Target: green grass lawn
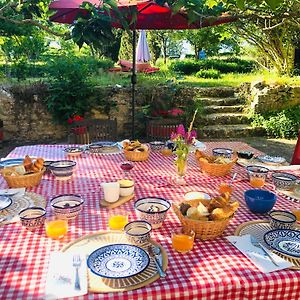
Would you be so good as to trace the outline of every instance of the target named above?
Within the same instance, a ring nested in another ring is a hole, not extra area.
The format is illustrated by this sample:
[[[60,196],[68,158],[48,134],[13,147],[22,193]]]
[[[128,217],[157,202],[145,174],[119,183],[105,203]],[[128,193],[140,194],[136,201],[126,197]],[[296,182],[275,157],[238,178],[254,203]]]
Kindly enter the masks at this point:
[[[177,75],[163,70],[155,73],[149,74],[137,73],[137,85],[162,85],[170,83],[174,83],[191,86],[200,87],[230,86],[237,87],[245,82],[264,81],[269,84],[274,85],[282,85],[286,84],[292,86],[300,86],[300,76],[290,77],[280,77],[272,73],[261,73],[239,74],[230,73],[222,75],[221,79],[210,79],[198,78],[195,76],[191,76]],[[130,86],[131,82],[130,78],[131,74],[130,72],[126,73],[112,73],[105,72],[93,77],[93,82],[100,86],[114,85],[118,84],[122,86]]]

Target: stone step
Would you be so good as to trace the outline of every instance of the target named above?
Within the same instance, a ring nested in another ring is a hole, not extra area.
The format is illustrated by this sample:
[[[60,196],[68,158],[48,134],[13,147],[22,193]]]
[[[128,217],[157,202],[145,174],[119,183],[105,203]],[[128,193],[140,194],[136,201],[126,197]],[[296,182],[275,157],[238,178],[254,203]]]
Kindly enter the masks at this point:
[[[236,89],[237,88],[227,87],[213,87],[209,88],[197,88],[197,94],[201,96],[216,97],[232,97],[235,95]]]
[[[213,114],[209,114],[205,116],[202,116],[198,121],[197,119],[197,123],[205,125],[220,125],[224,124],[225,125],[240,124],[244,124],[249,123],[249,120],[247,116],[242,113],[215,113]]]
[[[246,137],[253,136],[263,136],[266,134],[264,129],[258,127],[254,128],[249,125],[241,124],[237,124],[239,125],[216,125],[206,126],[199,130],[198,131],[197,137],[202,138],[223,138],[221,139],[228,138]]]
[[[206,97],[204,98],[200,98],[199,100],[202,104],[204,106],[229,106],[243,104],[243,100],[239,98],[234,97],[230,97],[224,98],[225,97],[219,98]]]
[[[209,105],[211,106],[207,106],[204,108],[204,112],[208,114],[219,113],[227,113],[242,112],[245,106],[243,105],[237,105],[227,106],[223,106]]]

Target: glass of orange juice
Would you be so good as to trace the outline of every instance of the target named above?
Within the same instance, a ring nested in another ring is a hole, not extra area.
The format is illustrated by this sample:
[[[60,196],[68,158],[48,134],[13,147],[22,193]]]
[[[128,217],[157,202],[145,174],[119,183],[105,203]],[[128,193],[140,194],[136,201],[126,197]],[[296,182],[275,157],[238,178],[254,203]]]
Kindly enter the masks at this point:
[[[300,222],[300,206],[296,207],[297,206],[293,207],[292,206],[291,212],[296,216],[297,222]]]
[[[225,182],[222,182],[219,187],[219,191],[221,194],[224,193],[228,193],[232,194],[233,190],[233,189],[232,185],[229,184]]]
[[[250,185],[254,188],[262,188],[265,184],[265,183],[269,169],[264,167],[252,165],[250,166],[248,166],[247,169],[249,177]]]
[[[110,209],[108,215],[108,225],[111,230],[123,230],[125,225],[128,223],[128,213],[126,210],[122,209]]]
[[[68,230],[68,220],[59,218],[60,217],[54,216],[46,219],[45,223],[45,227],[46,235],[51,238],[54,239],[58,239],[62,238],[67,234]]]
[[[192,230],[185,230],[184,228],[180,227],[178,228],[173,229],[172,234],[172,246],[177,252],[182,253],[186,253],[192,250],[194,244],[195,232]]]

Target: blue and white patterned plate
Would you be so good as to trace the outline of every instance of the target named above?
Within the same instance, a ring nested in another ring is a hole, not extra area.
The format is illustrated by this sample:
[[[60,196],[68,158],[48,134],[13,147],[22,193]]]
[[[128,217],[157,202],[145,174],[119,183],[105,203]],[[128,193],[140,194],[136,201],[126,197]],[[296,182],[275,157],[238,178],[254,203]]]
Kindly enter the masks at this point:
[[[0,162],[0,168],[9,167],[15,166],[17,165],[21,165],[23,162],[23,158],[17,158],[15,159],[5,159],[1,161]]]
[[[0,211],[7,208],[8,207],[12,204],[12,199],[6,196],[0,196]]]
[[[149,255],[142,248],[135,246],[127,244],[115,244],[102,247],[96,250],[89,255],[87,262],[88,266],[93,273],[99,276],[106,278],[117,279],[129,277],[136,275],[144,271],[148,266],[150,262]]]
[[[256,157],[256,159],[263,163],[268,164],[281,164],[286,162],[285,158],[278,156],[261,155],[261,156]]]
[[[264,234],[264,240],[267,245],[273,249],[279,252],[292,257],[299,258],[300,258],[300,231],[296,230],[280,229],[277,229],[269,231],[268,232]]]

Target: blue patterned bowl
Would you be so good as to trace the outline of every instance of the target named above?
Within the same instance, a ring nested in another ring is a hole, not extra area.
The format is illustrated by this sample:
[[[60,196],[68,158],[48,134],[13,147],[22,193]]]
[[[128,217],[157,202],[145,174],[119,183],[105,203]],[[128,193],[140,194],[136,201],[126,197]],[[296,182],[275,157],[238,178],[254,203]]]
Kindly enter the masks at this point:
[[[165,147],[165,143],[161,141],[151,141],[153,142],[149,142],[151,150],[154,151],[159,151],[163,149]]]
[[[244,195],[246,203],[249,209],[254,213],[258,213],[263,214],[268,212],[272,209],[275,204],[277,197],[275,194],[266,190],[254,189],[249,190],[245,191]]]
[[[295,175],[287,173],[281,172],[277,172],[272,174],[272,180],[274,184],[277,189],[285,190],[289,190],[293,189],[295,185],[298,178]]]
[[[274,210],[269,213],[270,221],[270,226],[274,229],[292,229],[294,226],[296,222],[296,217],[293,213],[286,211],[278,210]]]
[[[146,197],[148,198],[143,198],[136,200],[134,204],[134,208],[135,208],[139,217],[139,219],[144,220],[151,224],[152,228],[155,229],[161,227],[164,220],[165,220],[167,212],[170,209],[171,205],[169,201],[162,198],[152,197]]]
[[[59,180],[67,180],[71,178],[73,174],[74,169],[76,165],[76,162],[71,160],[59,160],[61,161],[57,161],[50,163],[49,168],[54,176]]]
[[[51,206],[54,212],[54,214],[60,218],[65,219],[72,219],[76,218],[82,209],[83,207],[84,201],[80,195],[72,194],[65,194],[52,198],[51,201]]]
[[[44,225],[46,216],[46,211],[44,208],[40,207],[31,207],[23,210],[19,212],[19,217],[21,221],[21,224],[29,230],[34,230]]]
[[[134,244],[141,245],[149,242],[150,238],[150,234],[152,229],[152,225],[145,221],[141,220],[136,220],[138,221],[133,221],[128,223],[124,228],[125,233],[127,238],[129,242]]]
[[[215,156],[219,156],[227,158],[231,158],[233,153],[233,150],[232,149],[224,148],[214,148],[212,151],[213,155]]]

